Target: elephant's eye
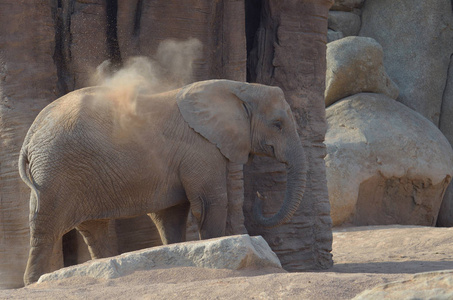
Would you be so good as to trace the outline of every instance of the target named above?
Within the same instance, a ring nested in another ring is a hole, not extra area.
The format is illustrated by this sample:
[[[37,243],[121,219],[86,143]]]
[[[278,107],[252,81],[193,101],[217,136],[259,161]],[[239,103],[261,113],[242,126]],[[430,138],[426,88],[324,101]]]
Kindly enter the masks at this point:
[[[272,125],[279,130],[282,130],[282,124],[281,120],[275,120]]]

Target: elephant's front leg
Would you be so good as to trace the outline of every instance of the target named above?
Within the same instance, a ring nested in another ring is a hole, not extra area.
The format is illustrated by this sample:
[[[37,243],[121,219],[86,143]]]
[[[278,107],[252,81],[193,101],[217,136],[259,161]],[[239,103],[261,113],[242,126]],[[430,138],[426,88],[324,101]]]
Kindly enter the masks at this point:
[[[191,204],[191,210],[198,224],[200,239],[207,239],[224,236],[225,234],[228,206],[228,199],[226,189],[226,182],[218,181],[222,184],[211,183],[205,186],[196,192],[194,193],[190,193],[189,200]]]
[[[248,234],[244,224],[244,216],[243,212],[244,194],[243,167],[241,163],[228,162],[227,167],[228,176],[227,179],[228,203],[228,211],[226,225],[226,235]]]
[[[226,223],[227,215],[227,197],[226,193],[221,195],[217,195],[215,201],[211,201],[207,199],[202,200],[203,202],[203,217],[199,220],[199,229],[200,239],[207,239],[225,236]]]
[[[190,158],[182,163],[180,172],[181,176],[180,178],[190,204],[191,211],[198,224],[200,239],[208,239],[218,237],[225,235],[226,223],[228,208],[227,181],[227,165],[228,161],[214,145],[205,142],[203,145],[199,145],[196,153],[192,153],[194,156],[186,156]]]

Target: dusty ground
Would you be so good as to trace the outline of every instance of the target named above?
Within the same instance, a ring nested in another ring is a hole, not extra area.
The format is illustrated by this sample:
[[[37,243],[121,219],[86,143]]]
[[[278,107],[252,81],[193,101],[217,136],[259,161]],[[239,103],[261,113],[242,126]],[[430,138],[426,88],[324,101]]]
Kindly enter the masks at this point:
[[[453,269],[453,228],[439,228],[404,226],[379,226],[375,227],[358,227],[338,229],[334,230],[333,252],[335,264],[333,268],[322,272],[288,273],[272,269],[235,271],[192,268],[178,268],[136,272],[128,276],[112,280],[70,279],[53,283],[36,284],[22,289],[0,291],[0,299],[187,299],[346,299],[350,299],[362,291],[387,282],[408,279],[415,273],[440,270]]]

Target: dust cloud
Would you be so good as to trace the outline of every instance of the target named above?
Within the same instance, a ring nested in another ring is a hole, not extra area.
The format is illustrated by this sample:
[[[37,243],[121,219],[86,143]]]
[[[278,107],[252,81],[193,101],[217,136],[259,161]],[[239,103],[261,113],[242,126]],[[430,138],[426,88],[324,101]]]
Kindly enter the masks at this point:
[[[110,61],[105,61],[98,66],[95,73],[92,77],[92,85],[97,85],[105,88],[105,94],[102,95],[103,101],[113,101],[116,107],[114,120],[121,129],[121,132],[128,131],[133,124],[138,122],[136,102],[137,98],[140,93],[153,94],[164,92],[181,87],[189,83],[193,82],[193,68],[195,60],[201,57],[202,49],[202,43],[197,39],[192,38],[184,41],[176,40],[166,40],[160,43],[154,56],[152,57],[134,57],[130,58],[126,61],[121,69],[111,72],[113,68]]]
[[[164,92],[173,89],[178,88],[193,81],[193,69],[194,61],[202,56],[202,43],[197,39],[193,38],[183,41],[169,39],[160,43],[154,56],[150,57],[139,56],[130,58],[124,63],[123,67],[115,72],[111,72],[112,68],[110,61],[105,61],[98,66],[92,80],[92,85],[99,85],[118,90],[127,89],[134,87],[140,87],[154,93]]]

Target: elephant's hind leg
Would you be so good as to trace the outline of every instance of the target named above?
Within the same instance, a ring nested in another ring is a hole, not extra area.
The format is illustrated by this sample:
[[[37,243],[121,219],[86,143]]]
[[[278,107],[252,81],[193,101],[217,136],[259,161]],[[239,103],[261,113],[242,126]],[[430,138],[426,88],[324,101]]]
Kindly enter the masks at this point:
[[[117,245],[116,234],[114,233],[114,229],[110,220],[91,220],[80,223],[76,228],[81,234],[83,236],[84,240],[87,245],[92,259],[108,257],[113,256],[118,254]]]
[[[186,240],[186,225],[190,206],[189,202],[184,202],[184,203],[171,207],[161,211],[149,214],[149,215],[155,224],[158,230],[161,237],[162,242],[164,245],[174,243],[182,242]]]
[[[28,285],[38,281],[41,275],[52,272],[64,266],[63,265],[61,250],[61,239],[56,240],[58,241],[41,242],[31,246],[29,253],[29,258],[27,264],[26,270],[24,276],[24,284]],[[52,256],[56,255],[61,259],[61,264],[56,260],[52,260]]]
[[[29,256],[24,276],[24,283],[27,285],[38,281],[39,277],[43,274],[51,272],[63,267],[62,244],[61,236],[64,235],[53,231],[57,227],[51,222],[52,218],[44,218],[38,215],[36,218],[32,218],[30,222],[30,247]]]

